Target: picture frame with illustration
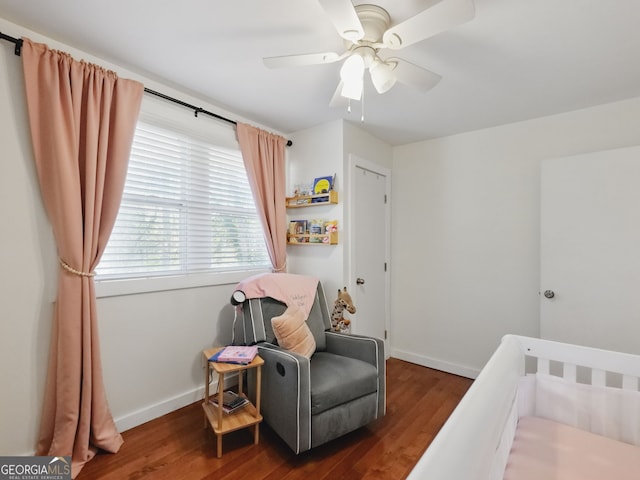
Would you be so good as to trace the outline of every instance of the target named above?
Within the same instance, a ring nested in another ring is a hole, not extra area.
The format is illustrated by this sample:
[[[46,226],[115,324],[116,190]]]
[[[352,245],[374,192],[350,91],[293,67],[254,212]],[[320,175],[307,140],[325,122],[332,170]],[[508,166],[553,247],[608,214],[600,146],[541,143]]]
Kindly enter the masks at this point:
[[[328,176],[318,177],[314,179],[312,193],[316,195],[327,193],[333,189],[334,185],[335,175],[333,176]]]

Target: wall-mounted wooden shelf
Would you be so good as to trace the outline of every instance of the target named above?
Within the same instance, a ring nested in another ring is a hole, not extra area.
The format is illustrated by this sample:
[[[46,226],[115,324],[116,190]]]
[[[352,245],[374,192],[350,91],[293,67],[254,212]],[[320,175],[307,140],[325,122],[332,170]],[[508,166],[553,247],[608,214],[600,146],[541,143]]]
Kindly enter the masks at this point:
[[[290,230],[287,236],[287,245],[338,245],[338,231],[330,231],[326,233],[308,233],[305,219],[300,222],[290,222]],[[286,208],[298,208],[315,207],[325,205],[338,204],[338,191],[332,190],[326,193],[313,195],[289,197],[286,198]],[[291,230],[291,223],[302,223],[303,225],[298,229]],[[336,230],[336,222],[333,222],[333,228],[330,230]]]
[[[331,232],[326,234],[292,234],[290,232],[287,236],[287,244],[292,245],[303,245],[307,246],[320,245],[338,245],[338,232]]]
[[[338,204],[338,191],[332,190],[327,193],[313,195],[289,197],[286,198],[286,208],[300,208],[325,205],[330,204]]]

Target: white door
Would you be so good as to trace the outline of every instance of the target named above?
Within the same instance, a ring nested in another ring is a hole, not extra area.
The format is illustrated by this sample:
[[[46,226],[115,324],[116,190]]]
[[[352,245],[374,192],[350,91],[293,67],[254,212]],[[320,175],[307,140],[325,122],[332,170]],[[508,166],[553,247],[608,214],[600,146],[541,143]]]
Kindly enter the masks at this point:
[[[351,293],[357,311],[353,318],[352,333],[370,336],[386,340],[386,335],[389,312],[389,267],[388,263],[389,241],[389,172],[383,168],[356,158],[352,157],[350,171],[351,178],[350,213],[350,275],[349,282],[352,289]]]
[[[640,354],[640,146],[544,161],[541,172],[541,334],[543,338],[632,353]]]

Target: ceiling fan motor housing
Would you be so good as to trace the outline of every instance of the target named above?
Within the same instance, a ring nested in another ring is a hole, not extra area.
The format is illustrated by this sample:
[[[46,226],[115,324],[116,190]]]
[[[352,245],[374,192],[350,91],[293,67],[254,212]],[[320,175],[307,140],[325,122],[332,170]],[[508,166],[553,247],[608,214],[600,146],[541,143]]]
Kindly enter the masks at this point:
[[[378,6],[370,4],[362,4],[354,7],[363,29],[364,33],[364,37],[353,42],[349,41],[344,42],[352,54],[356,54],[362,57],[366,68],[371,67],[375,60],[379,60],[377,55],[379,44],[385,31],[389,28],[390,22],[390,16],[386,10]]]
[[[355,5],[355,9],[364,31],[364,37],[357,43],[364,42],[369,42],[374,43],[381,42],[384,32],[389,28],[390,22],[390,16],[386,10],[378,6],[369,4]]]

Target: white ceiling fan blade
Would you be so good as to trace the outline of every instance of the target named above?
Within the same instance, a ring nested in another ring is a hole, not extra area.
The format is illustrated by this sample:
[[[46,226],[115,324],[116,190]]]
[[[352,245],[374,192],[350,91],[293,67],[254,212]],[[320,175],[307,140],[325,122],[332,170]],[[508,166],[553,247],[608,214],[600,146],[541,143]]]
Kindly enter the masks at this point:
[[[393,71],[398,81],[404,84],[425,92],[435,87],[442,77],[435,73],[406,61],[398,58],[387,59],[387,62],[396,62],[397,64]]]
[[[399,49],[430,37],[470,20],[476,15],[473,0],[443,0],[438,3],[401,23],[390,28],[383,34],[383,43],[388,48]]]
[[[326,52],[324,53],[302,54],[271,57],[262,58],[264,65],[269,68],[277,68],[294,67],[312,65],[332,63],[340,60],[343,56],[333,52]]]
[[[364,30],[355,10],[351,0],[318,0],[320,4],[329,17],[340,36],[349,41],[356,42],[364,37]]]

